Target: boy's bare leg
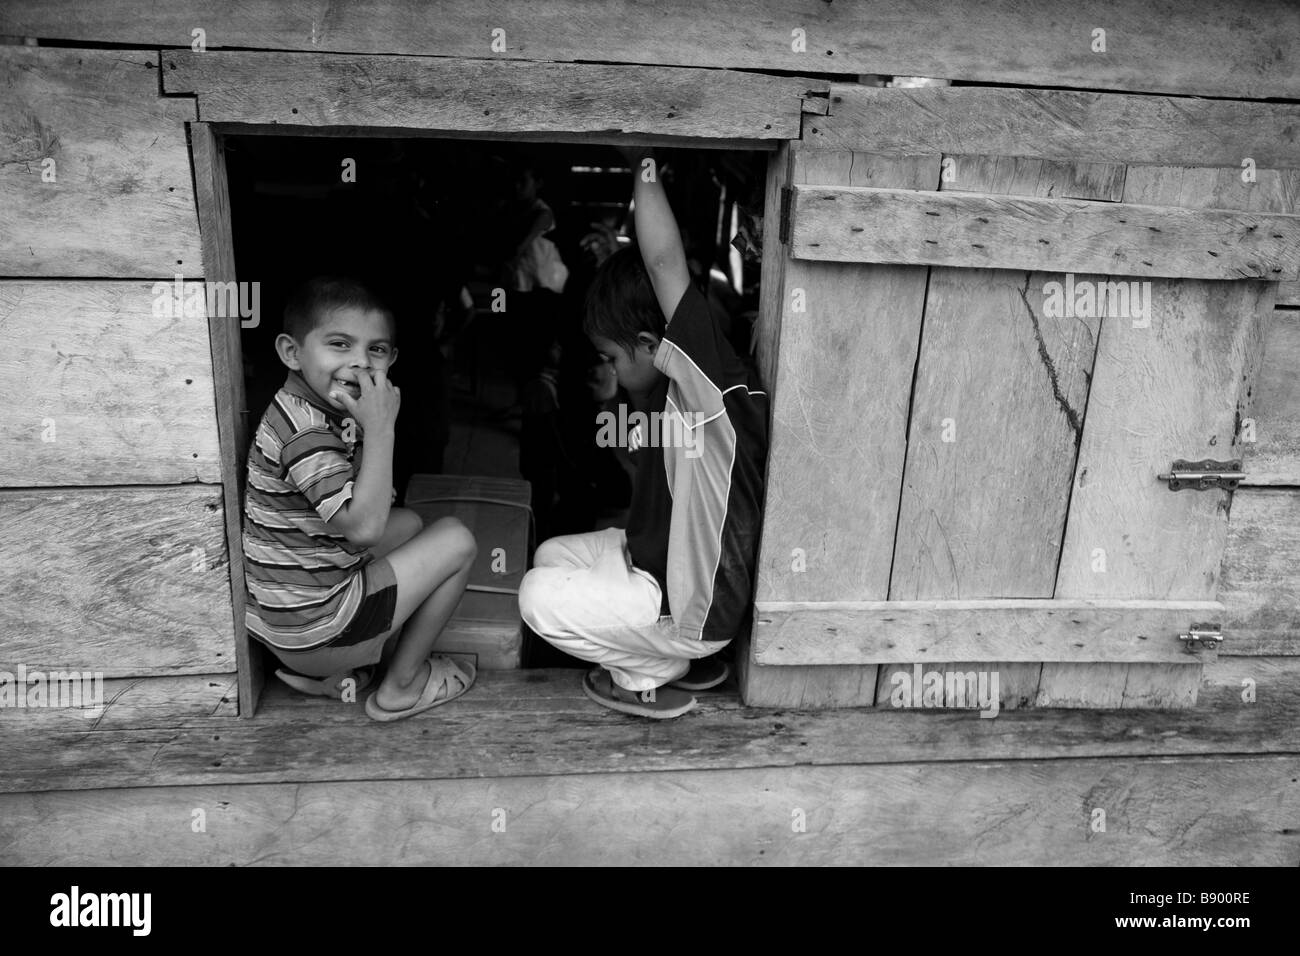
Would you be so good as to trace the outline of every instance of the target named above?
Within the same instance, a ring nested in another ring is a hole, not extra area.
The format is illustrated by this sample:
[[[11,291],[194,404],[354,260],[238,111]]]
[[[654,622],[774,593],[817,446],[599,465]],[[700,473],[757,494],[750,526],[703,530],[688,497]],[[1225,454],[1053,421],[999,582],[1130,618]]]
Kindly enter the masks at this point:
[[[386,558],[392,567],[398,586],[393,628],[405,626],[384,678],[376,692],[378,705],[385,710],[399,710],[411,706],[419,699],[429,675],[427,662],[434,644],[464,593],[477,549],[473,536],[461,522],[453,518],[443,518],[425,528],[411,540],[396,547]]]
[[[396,507],[389,510],[389,519],[383,527],[383,534],[370,551],[377,558],[382,558],[420,533],[424,524],[417,513],[405,507]],[[304,675],[295,676],[290,667],[288,678],[281,678],[286,684],[305,693],[322,693],[326,696],[337,697],[342,690],[343,679],[357,679],[356,669],[343,671],[333,675],[334,681],[327,678],[314,679]],[[387,634],[390,640],[383,650],[383,656],[391,657],[390,649],[394,642],[391,638],[397,629],[395,625]],[[321,688],[312,686],[321,683]]]
[[[423,529],[423,519],[413,509],[392,507],[384,532],[379,542],[370,549],[375,558],[386,557],[399,546],[414,538]],[[396,638],[401,625],[396,623],[385,634],[386,640],[379,664],[382,671],[386,670],[396,648]]]
[[[415,511],[406,508],[392,507],[384,531],[379,542],[370,549],[374,557],[385,557],[398,547],[415,537],[423,529],[423,521]]]

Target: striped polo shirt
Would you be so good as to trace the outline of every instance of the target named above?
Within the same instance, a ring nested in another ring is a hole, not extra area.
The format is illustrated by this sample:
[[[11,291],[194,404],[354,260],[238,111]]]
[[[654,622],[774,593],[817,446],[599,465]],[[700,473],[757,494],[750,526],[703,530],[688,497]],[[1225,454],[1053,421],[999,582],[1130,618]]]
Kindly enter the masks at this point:
[[[299,372],[292,370],[264,414],[249,451],[244,514],[243,547],[248,595],[246,622],[249,634],[274,647],[287,650],[304,650],[323,646],[339,636],[364,597],[363,575],[355,573],[366,563],[367,549],[354,545],[327,523],[352,498],[355,476],[360,464],[361,428],[355,425],[355,442],[344,441],[344,415],[318,399]]]

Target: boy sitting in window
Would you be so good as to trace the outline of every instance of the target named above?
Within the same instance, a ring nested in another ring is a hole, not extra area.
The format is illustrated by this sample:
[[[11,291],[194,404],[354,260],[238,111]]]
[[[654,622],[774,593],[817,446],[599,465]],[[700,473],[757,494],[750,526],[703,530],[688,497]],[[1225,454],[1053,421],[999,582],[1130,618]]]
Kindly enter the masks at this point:
[[[654,718],[679,717],[697,704],[692,692],[718,685],[729,675],[725,663],[714,656],[742,626],[751,597],[766,455],[766,396],[748,388],[748,373],[713,321],[706,299],[691,283],[680,235],[649,150],[627,152],[635,164],[635,228],[639,247],[621,250],[604,262],[589,291],[584,329],[632,399],[635,412],[619,416],[617,440],[631,450],[636,470],[627,528],[556,537],[540,545],[519,593],[521,616],[536,633],[567,654],[600,664],[584,677],[584,691],[597,703],[622,712]]]
[[[366,703],[366,712],[375,720],[396,720],[447,702],[465,693],[475,679],[474,668],[431,653],[433,645],[464,593],[477,546],[471,533],[455,518],[444,518],[425,528],[416,512],[391,506],[394,433],[401,395],[386,376],[397,355],[393,314],[367,289],[351,279],[319,278],[307,282],[289,301],[275,349],[290,373],[264,414],[249,452],[243,540],[248,596],[246,623],[250,634],[270,647],[287,669],[276,672],[288,684],[306,692],[338,697],[365,686],[391,637],[397,642],[382,681]]]

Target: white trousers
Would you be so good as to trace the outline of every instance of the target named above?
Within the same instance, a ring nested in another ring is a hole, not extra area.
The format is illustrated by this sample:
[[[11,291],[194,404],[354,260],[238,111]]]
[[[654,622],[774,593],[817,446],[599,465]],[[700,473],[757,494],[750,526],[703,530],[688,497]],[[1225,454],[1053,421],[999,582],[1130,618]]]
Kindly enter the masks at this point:
[[[686,675],[692,659],[708,656],[725,647],[728,641],[712,642],[679,637],[671,626],[660,625],[661,589],[651,573],[633,567],[628,556],[624,529],[607,529],[602,531],[551,538],[538,547],[534,559],[534,568],[525,575],[519,591],[520,615],[532,630],[565,653],[607,667],[616,685],[631,691],[647,691]]]

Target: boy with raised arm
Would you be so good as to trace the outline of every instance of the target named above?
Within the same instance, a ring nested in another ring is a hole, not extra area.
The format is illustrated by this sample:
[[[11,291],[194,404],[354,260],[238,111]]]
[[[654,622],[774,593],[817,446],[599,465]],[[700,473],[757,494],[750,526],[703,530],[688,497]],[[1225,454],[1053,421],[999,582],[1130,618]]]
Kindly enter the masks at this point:
[[[631,452],[636,471],[627,528],[553,538],[541,544],[520,589],[521,616],[536,633],[564,652],[599,665],[584,677],[584,691],[597,703],[618,711],[653,718],[679,717],[697,704],[692,692],[718,685],[729,675],[725,663],[714,656],[742,627],[751,598],[766,453],[766,395],[750,389],[748,372],[713,321],[705,296],[691,284],[680,235],[650,150],[638,149],[625,153],[634,162],[636,247],[621,250],[603,263],[588,294],[584,330],[632,399],[633,412],[618,415],[630,427],[619,439]]]

